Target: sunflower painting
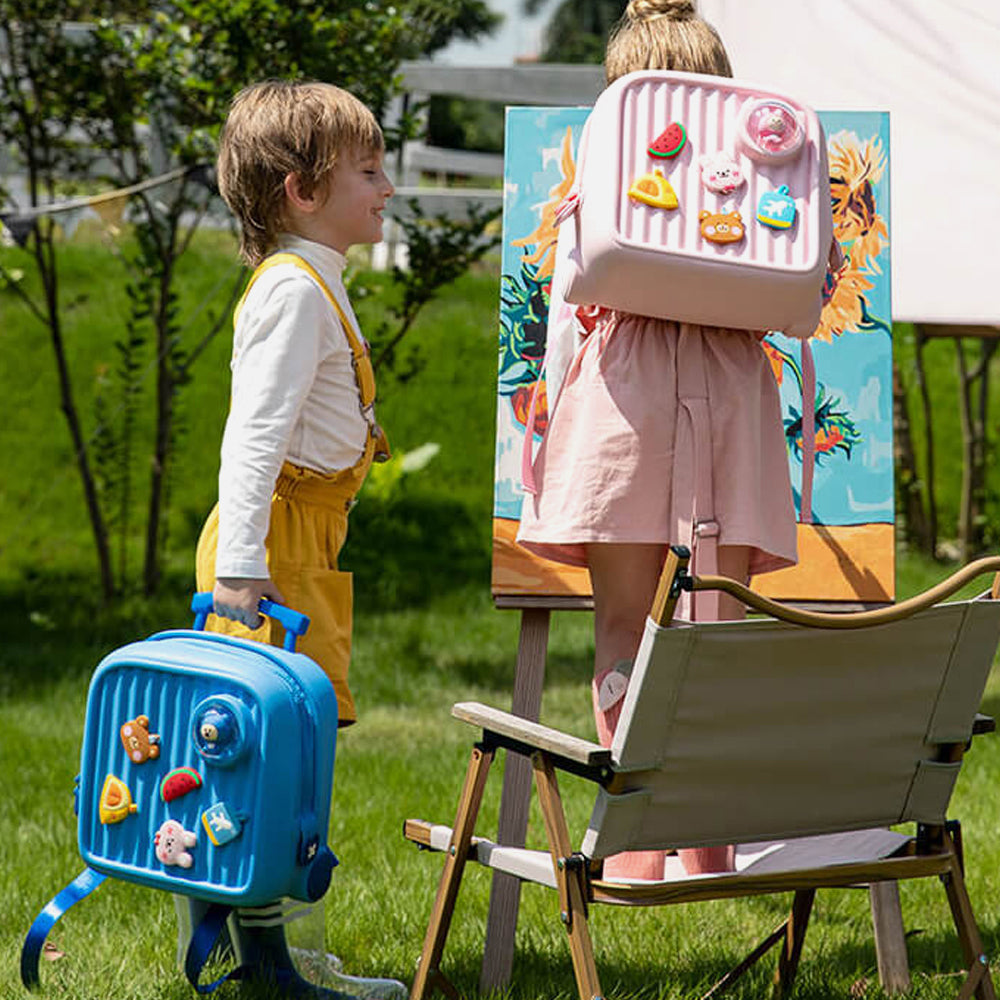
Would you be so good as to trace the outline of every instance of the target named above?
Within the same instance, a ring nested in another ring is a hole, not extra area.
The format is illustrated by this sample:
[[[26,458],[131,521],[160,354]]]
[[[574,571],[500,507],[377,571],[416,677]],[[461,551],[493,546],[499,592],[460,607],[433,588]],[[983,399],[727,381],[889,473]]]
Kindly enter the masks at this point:
[[[547,200],[538,207],[538,223],[528,235],[511,241],[511,246],[523,250],[516,273],[510,274],[505,270],[501,278],[501,325],[499,359],[499,392],[502,400],[507,399],[516,422],[526,430],[531,419],[533,435],[541,437],[547,425],[547,405],[542,371],[549,301],[549,288],[553,274],[557,229],[555,221],[555,209],[569,191],[575,174],[572,128],[567,127],[559,149],[557,180],[548,192]]]
[[[799,566],[758,578],[753,585],[775,597],[800,600],[888,600],[894,594],[890,270],[888,199],[889,159],[887,114],[866,112],[820,112],[827,140],[834,233],[844,256],[841,265],[827,273],[822,318],[810,342],[816,370],[816,397],[811,402],[815,427],[812,503],[799,526]],[[498,405],[494,521],[493,591],[495,595],[557,598],[590,593],[587,573],[533,557],[514,543],[521,508],[520,471],[545,432],[547,417],[543,360],[556,237],[555,208],[570,190],[575,174],[575,150],[588,108],[509,108],[507,114],[503,245],[498,366]],[[780,334],[770,334],[762,343],[779,386],[791,478],[797,507],[801,498],[804,408],[801,344]]]

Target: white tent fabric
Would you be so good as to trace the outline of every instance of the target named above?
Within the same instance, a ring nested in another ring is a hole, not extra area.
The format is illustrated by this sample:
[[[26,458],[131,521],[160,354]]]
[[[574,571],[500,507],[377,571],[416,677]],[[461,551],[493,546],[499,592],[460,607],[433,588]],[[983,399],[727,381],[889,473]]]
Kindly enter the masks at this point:
[[[698,10],[722,34],[737,77],[783,89],[822,110],[889,110],[890,116],[892,306],[895,319],[937,323],[1000,324],[1000,2],[996,0],[699,0]]]

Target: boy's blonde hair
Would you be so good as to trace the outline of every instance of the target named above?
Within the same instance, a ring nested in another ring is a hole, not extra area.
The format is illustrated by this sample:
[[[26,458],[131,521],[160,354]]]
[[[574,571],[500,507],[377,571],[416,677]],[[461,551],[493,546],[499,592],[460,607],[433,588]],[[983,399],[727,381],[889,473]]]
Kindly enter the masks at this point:
[[[385,144],[380,127],[370,109],[348,92],[330,84],[313,82],[265,81],[241,90],[233,100],[220,137],[217,171],[220,193],[239,222],[241,231],[240,255],[253,267],[276,247],[277,236],[286,224],[284,181],[290,172],[298,175],[303,193],[323,192],[341,155],[382,153]]]
[[[730,61],[720,37],[714,28],[697,14],[694,0],[630,0],[622,17],[613,30],[607,46],[605,61],[606,80],[608,84],[627,73],[644,69],[658,69],[702,73],[720,76],[732,76]]]

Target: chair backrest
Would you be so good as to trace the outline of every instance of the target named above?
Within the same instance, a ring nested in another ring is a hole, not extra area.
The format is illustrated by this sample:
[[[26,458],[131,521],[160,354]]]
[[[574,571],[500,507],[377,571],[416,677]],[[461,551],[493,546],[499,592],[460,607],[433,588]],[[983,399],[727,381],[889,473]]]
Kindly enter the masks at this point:
[[[614,763],[630,790],[618,795],[600,791],[583,845],[584,854],[598,858],[625,849],[749,842],[887,825],[910,820],[942,822],[960,764],[939,759],[941,745],[968,741],[1000,636],[1000,600],[981,599],[939,605],[900,621],[854,630],[813,629],[766,620],[659,626],[650,619],[635,664],[611,751]]]

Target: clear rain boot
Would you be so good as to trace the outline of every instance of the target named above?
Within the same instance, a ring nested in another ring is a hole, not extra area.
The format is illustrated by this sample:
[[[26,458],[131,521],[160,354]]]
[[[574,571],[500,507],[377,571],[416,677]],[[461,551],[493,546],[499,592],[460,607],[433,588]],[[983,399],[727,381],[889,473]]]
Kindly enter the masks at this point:
[[[351,976],[344,973],[338,957],[325,951],[323,905],[309,906],[287,900],[268,907],[236,910],[233,926],[237,957],[241,965],[256,970],[242,980],[255,985],[269,983],[286,996],[332,1000],[404,1000],[409,995],[406,986],[397,980]],[[285,924],[290,924],[288,938],[285,929]]]

